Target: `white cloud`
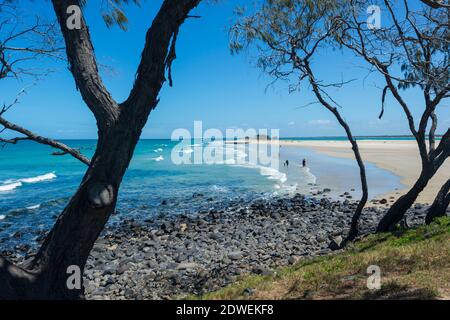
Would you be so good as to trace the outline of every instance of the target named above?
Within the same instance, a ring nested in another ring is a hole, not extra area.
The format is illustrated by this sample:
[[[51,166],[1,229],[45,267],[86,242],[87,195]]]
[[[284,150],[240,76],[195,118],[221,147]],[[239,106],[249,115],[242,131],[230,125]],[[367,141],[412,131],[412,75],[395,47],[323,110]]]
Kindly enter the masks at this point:
[[[323,119],[320,119],[316,120],[312,120],[308,121],[309,126],[310,125],[317,126],[328,126],[332,124],[332,121]]]
[[[296,122],[292,121],[287,124],[290,126],[292,126],[296,124],[294,123]]]

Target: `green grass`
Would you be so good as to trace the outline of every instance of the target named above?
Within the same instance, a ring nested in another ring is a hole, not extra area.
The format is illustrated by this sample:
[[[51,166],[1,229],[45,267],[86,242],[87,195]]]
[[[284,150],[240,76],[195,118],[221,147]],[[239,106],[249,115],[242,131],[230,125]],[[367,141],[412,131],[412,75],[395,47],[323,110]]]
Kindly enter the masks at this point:
[[[407,230],[399,230],[393,233],[370,235],[352,245],[342,252],[326,256],[303,260],[292,266],[278,269],[273,276],[265,276],[249,275],[241,277],[233,284],[218,291],[201,296],[190,296],[189,299],[432,299],[439,298],[450,299],[450,217],[444,217],[429,225]],[[381,270],[381,282],[382,286],[380,290],[371,290],[367,288],[367,280],[368,276],[366,272],[368,265],[378,265]]]

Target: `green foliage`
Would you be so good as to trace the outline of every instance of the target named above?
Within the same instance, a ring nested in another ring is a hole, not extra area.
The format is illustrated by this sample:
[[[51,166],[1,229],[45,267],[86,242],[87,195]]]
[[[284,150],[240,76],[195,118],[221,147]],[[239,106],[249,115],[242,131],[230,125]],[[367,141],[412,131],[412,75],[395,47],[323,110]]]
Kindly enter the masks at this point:
[[[104,21],[108,28],[110,28],[116,25],[123,30],[127,30],[128,19],[125,13],[124,5],[134,4],[140,7],[140,0],[104,0],[101,4],[101,14]],[[82,6],[86,5],[88,0],[79,0]]]
[[[443,234],[450,234],[450,217],[443,217],[435,220],[435,222],[428,226],[422,226],[418,228],[399,232],[396,236],[392,238],[390,243],[394,246],[400,246],[416,242],[424,241],[424,240],[436,237]]]
[[[297,42],[305,40],[303,44],[327,30],[329,30],[334,16],[341,15],[346,8],[345,1],[333,0],[322,0],[318,1],[306,0],[268,0],[263,2],[261,6],[252,13],[243,7],[238,7],[235,11],[237,20],[230,30],[230,47],[233,53],[237,53],[241,50],[253,44],[263,46],[267,46],[273,50],[277,50],[271,44],[287,48],[290,42]]]
[[[316,51],[331,44],[333,48],[337,46],[333,39],[340,30],[336,17],[349,16],[348,1],[342,0],[267,0],[251,10],[240,6],[235,11],[236,20],[230,29],[230,41],[229,46],[232,53],[236,54],[248,48],[254,48],[258,51],[257,66],[276,80],[289,80],[289,92],[298,90],[302,81],[307,75],[303,62],[313,60]]]
[[[407,2],[383,1],[381,29],[373,29],[368,26],[366,8],[373,3],[369,0],[322,0],[318,1],[306,0],[264,0],[254,8],[240,7],[235,10],[236,20],[230,29],[230,51],[235,54],[250,47],[258,49],[258,66],[276,79],[285,79],[293,74],[293,53],[300,58],[313,59],[312,51],[319,50],[325,45],[333,49],[350,48],[359,56],[367,55],[366,59],[376,59],[386,66],[401,72],[393,78],[400,89],[419,87],[423,90],[428,87],[436,94],[447,87],[450,78],[449,57],[450,49],[448,21],[448,9],[430,9],[426,6],[417,10],[407,7]],[[318,48],[313,48],[319,42]],[[409,12],[405,17],[404,11]],[[326,37],[320,41],[320,37]]]
[[[103,19],[108,27],[112,27],[116,24],[123,30],[127,30],[128,19],[124,12],[123,5],[126,4],[133,3],[139,6],[141,2],[138,0],[108,0],[107,3],[108,3],[107,10],[102,13]]]
[[[204,296],[189,296],[190,299],[334,299],[350,299],[396,299],[405,298],[428,299],[435,298],[441,294],[448,295],[450,288],[448,284],[450,280],[450,261],[448,257],[450,253],[450,216],[437,219],[430,225],[401,231],[393,233],[373,234],[364,238],[342,252],[336,254],[302,260],[296,265],[278,269],[274,276],[259,276],[253,275],[240,277],[237,282],[216,292],[209,293]],[[382,289],[376,291],[368,290],[366,285],[367,277],[366,268],[373,264],[378,265],[382,272]],[[247,288],[255,289],[255,294],[249,297]]]

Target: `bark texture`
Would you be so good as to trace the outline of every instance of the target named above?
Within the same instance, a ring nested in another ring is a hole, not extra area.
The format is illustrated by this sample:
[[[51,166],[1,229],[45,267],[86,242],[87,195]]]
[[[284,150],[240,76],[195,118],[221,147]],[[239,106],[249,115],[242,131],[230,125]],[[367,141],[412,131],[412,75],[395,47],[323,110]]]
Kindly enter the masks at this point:
[[[87,165],[90,165],[90,160],[79,151],[68,146],[58,141],[41,136],[34,133],[22,127],[12,123],[0,116],[0,124],[4,126],[4,128],[23,134],[26,137],[21,137],[9,139],[4,139],[0,138],[0,142],[15,144],[23,140],[31,140],[41,144],[47,145],[57,149],[61,150],[61,153],[57,155],[62,155],[69,154],[83,163]]]
[[[426,224],[430,224],[435,218],[445,216],[447,208],[449,207],[450,201],[450,178],[441,188],[436,197],[433,203],[429,209],[426,216]]]
[[[96,118],[99,138],[97,148],[79,188],[62,213],[32,262],[22,268],[13,265],[5,259],[0,258],[0,299],[83,299],[84,289],[76,290],[69,290],[66,284],[68,276],[67,271],[69,266],[76,265],[83,271],[86,261],[95,242],[115,208],[121,182],[130,162],[141,133],[150,113],[157,105],[159,91],[166,80],[165,74],[173,59],[168,59],[174,52],[176,37],[181,26],[192,9],[196,7],[200,0],[165,0],[147,33],[141,60],[134,85],[129,97],[124,103],[118,105],[106,89],[100,78],[87,25],[82,16],[82,26],[80,30],[69,30],[66,25],[67,14],[66,9],[71,5],[80,5],[80,0],[52,0],[53,6],[66,43],[66,50],[72,74],[83,99]]]
[[[328,103],[323,97],[319,87],[313,76],[309,63],[305,62],[305,67],[310,79],[310,83],[315,94],[320,103],[328,109],[333,114],[345,131],[347,138],[351,144],[353,152],[359,168],[361,185],[362,191],[362,195],[357,207],[353,215],[349,232],[347,236],[343,241],[342,246],[345,246],[349,241],[353,241],[358,235],[359,231],[358,225],[360,217],[368,199],[368,187],[365,166],[361,156],[357,142],[353,135],[349,126],[337,109]]]
[[[395,226],[399,223],[406,213],[407,211],[415,202],[420,193],[425,189],[431,179],[450,155],[450,128],[442,138],[438,146],[432,151],[425,155],[421,155],[422,161],[422,169],[418,179],[408,192],[399,198],[389,209],[385,215],[380,221],[377,227],[377,232],[388,232],[394,229]],[[420,139],[417,141],[424,141],[424,139]]]

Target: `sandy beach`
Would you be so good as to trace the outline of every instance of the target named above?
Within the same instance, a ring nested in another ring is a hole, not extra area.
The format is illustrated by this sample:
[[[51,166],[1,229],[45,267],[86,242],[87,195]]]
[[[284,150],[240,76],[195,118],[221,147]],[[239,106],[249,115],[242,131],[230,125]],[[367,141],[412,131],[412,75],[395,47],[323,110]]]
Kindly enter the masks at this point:
[[[364,161],[372,163],[381,168],[387,170],[400,177],[402,182],[406,187],[400,190],[393,190],[379,198],[386,198],[393,197],[397,198],[409,189],[413,185],[420,173],[420,158],[415,141],[395,140],[360,140],[358,144],[363,157]],[[310,148],[316,151],[324,153],[330,156],[344,158],[354,158],[349,141],[312,141],[280,140],[280,145],[285,146]],[[424,191],[419,196],[417,203],[431,203],[435,197],[440,188],[450,176],[450,161],[447,160],[430,182]]]

